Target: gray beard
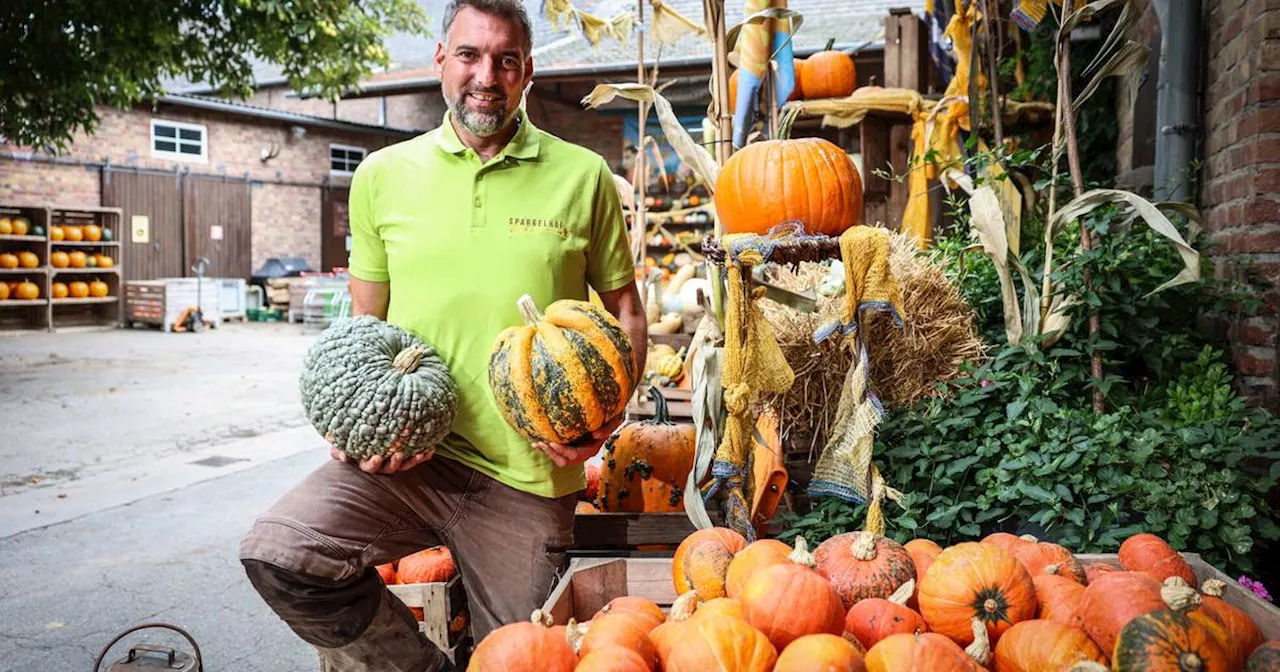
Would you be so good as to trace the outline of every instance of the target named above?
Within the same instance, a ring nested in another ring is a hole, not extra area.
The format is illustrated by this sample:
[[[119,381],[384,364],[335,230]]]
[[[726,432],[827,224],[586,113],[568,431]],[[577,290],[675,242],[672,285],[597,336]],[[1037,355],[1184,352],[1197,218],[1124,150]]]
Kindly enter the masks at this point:
[[[514,110],[510,114],[502,113],[489,113],[473,110],[465,104],[465,92],[456,98],[446,97],[446,101],[450,111],[459,124],[469,132],[478,137],[488,137],[499,132],[514,115]]]

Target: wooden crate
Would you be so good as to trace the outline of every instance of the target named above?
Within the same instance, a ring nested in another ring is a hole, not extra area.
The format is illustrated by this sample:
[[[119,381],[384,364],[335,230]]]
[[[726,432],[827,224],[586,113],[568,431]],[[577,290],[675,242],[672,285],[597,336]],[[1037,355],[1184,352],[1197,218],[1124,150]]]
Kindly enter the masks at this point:
[[[185,310],[196,304],[198,294],[206,325],[216,327],[220,321],[219,288],[216,282],[206,280],[198,291],[196,278],[163,278],[158,280],[130,281],[125,282],[125,316],[123,321],[128,325],[141,324],[160,326],[164,331],[169,332]]]
[[[556,624],[565,624],[571,618],[581,621],[589,620],[598,610],[614,598],[626,595],[648,598],[667,611],[676,598],[672,579],[671,558],[575,558],[570,561],[568,569],[542,607],[553,619]],[[1263,600],[1193,553],[1183,553],[1184,557],[1191,566],[1200,584],[1207,579],[1219,579],[1228,585],[1222,598],[1249,614],[1267,639],[1280,638],[1280,608]],[[1100,561],[1119,566],[1116,554],[1081,554],[1076,557],[1085,562]]]
[[[402,584],[388,585],[389,591],[408,606],[422,609],[424,617],[419,629],[457,664],[455,656],[467,649],[469,625],[456,635],[450,635],[449,625],[464,610],[466,603],[461,577],[456,575],[449,582]]]

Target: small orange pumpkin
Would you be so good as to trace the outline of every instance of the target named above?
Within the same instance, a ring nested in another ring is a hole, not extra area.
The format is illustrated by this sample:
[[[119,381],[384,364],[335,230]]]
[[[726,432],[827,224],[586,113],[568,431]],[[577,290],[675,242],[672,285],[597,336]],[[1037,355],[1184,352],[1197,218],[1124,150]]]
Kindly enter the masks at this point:
[[[106,268],[110,268],[114,266],[114,261],[111,257],[104,254],[95,254],[93,258],[94,258],[98,267]]]
[[[51,290],[51,296],[55,299],[62,299],[67,297],[69,292],[67,285],[62,281],[52,283]]]
[[[539,622],[520,622],[502,626],[493,631],[479,642],[472,653],[468,670],[503,670],[507,672],[572,672],[578,662],[578,658],[563,635]]]
[[[854,635],[865,649],[869,649],[886,637],[901,633],[916,634],[929,631],[928,625],[919,613],[906,606],[906,603],[915,590],[915,581],[911,580],[904,584],[892,595],[887,598],[869,598],[858,601],[848,610],[845,620],[845,636]]]
[[[673,580],[676,593],[682,595],[691,590],[696,590],[700,599],[705,601],[725,596],[725,584],[729,565],[736,553],[747,546],[746,539],[733,529],[721,527],[714,527],[695,531],[683,540],[674,553],[672,564]]]
[[[865,672],[864,655],[857,647],[842,637],[830,634],[814,634],[800,637],[789,644],[778,657],[773,672]]]
[[[23,236],[28,234],[30,230],[30,225],[28,220],[24,217],[17,217],[12,219],[11,224],[13,235]]]
[[[1068,670],[1078,663],[1089,660],[1106,666],[1108,658],[1083,630],[1053,621],[1038,619],[1017,623],[1004,633],[994,651],[994,667],[1001,672],[1038,672],[1042,670]]]
[[[51,241],[60,241],[64,240],[64,230],[62,226],[55,225],[50,227],[49,234]]]
[[[865,662],[868,672],[917,672],[927,670],[931,672],[973,672],[974,662],[955,642],[943,635],[931,632],[918,634],[901,633],[889,636],[879,642],[866,653]]]
[[[0,268],[11,269],[19,268],[19,260],[17,255],[6,252],[4,253],[0,253]]]
[[[578,654],[584,657],[594,650],[612,646],[618,646],[636,651],[652,667],[657,658],[657,649],[648,634],[653,628],[643,615],[620,613],[618,614],[606,614],[593,618],[585,635],[581,639]]]
[[[1074,580],[1083,585],[1087,582],[1087,576],[1082,563],[1066,548],[1056,543],[1039,541],[1032,543],[1015,546],[1012,551],[1014,556],[1027,570],[1032,577],[1044,574],[1054,574]]]
[[[88,284],[82,281],[72,281],[68,286],[70,298],[87,298],[89,295],[89,289]]]
[[[692,618],[676,625],[673,645],[666,659],[662,661],[662,672],[768,672],[773,669],[777,660],[777,651],[764,634],[744,620],[732,618],[713,618]]]
[[[85,268],[87,264],[87,257],[84,252],[77,250],[72,252],[68,255],[70,267],[77,268]]]
[[[793,220],[803,222],[806,232],[836,236],[860,222],[863,208],[862,180],[850,157],[839,147],[825,139],[807,137],[796,139],[774,139],[750,143],[732,155],[718,174],[713,201],[726,233],[767,233],[773,226]]]
[[[856,68],[852,57],[841,51],[833,51],[834,39],[829,41],[824,49],[809,56],[799,74],[802,88],[806,99],[839,98],[846,97],[852,94],[856,88]]]
[[[102,229],[98,225],[90,224],[84,226],[82,231],[84,240],[90,242],[97,242],[101,240],[102,236]]]
[[[441,546],[428,548],[400,559],[396,565],[396,574],[397,582],[401,584],[432,583],[447,582],[456,575],[456,565],[447,546]]]
[[[604,461],[600,474],[600,509],[606,512],[684,512],[683,494],[694,459],[694,426],[689,423],[676,423],[670,419],[664,397],[655,386],[649,388],[655,405],[654,417],[626,424],[603,443]]]
[[[1036,538],[1030,535],[1019,536],[1004,532],[996,532],[990,534],[982,539],[980,543],[994,545],[1002,548],[1012,553],[1015,548],[1032,543],[1037,542]]]
[[[62,228],[65,240],[69,242],[81,242],[83,239],[83,232],[80,226],[64,225]]]
[[[10,292],[8,284],[0,282],[0,301],[8,300],[10,296]]]
[[[1103,651],[1114,651],[1116,640],[1125,624],[1141,614],[1167,608],[1166,604],[1161,595],[1161,584],[1149,575],[1136,572],[1112,572],[1103,574],[1087,586],[1079,607],[1079,613],[1084,629]]]
[[[1155,535],[1147,533],[1140,533],[1127,538],[1120,546],[1118,557],[1121,566],[1127,570],[1148,572],[1154,575],[1157,580],[1162,581],[1172,576],[1180,577],[1191,585],[1197,585],[1197,579],[1189,564],[1165,541]]]
[[[34,253],[30,251],[20,251],[18,257],[20,266],[27,268],[37,268],[40,264],[39,257]]]
[[[63,251],[53,251],[50,256],[50,265],[56,268],[66,268],[69,264],[69,257],[67,253]]]
[[[736,554],[730,563],[726,579],[726,595],[731,598],[736,598],[751,575],[763,567],[786,562],[793,549],[777,539],[765,539],[754,541]]]
[[[40,296],[39,288],[36,284],[26,280],[24,280],[18,284],[15,294],[15,299],[28,300],[37,300]]]
[[[916,578],[915,565],[906,549],[895,540],[864,531],[839,534],[828,539],[818,546],[814,554],[818,572],[832,583],[840,594],[846,610],[861,600],[874,597],[888,598],[903,584]]]
[[[832,584],[814,569],[816,564],[813,554],[809,553],[804,537],[797,535],[795,548],[787,563],[771,565],[755,572],[747,581],[739,597],[745,620],[765,634],[776,650],[783,650],[793,641],[805,635],[825,633],[839,636],[844,632],[845,609],[840,594]]]
[[[89,283],[89,296],[97,298],[106,298],[109,294],[109,286],[105,282],[96,278]]]
[[[997,643],[1002,634],[1017,622],[1034,618],[1037,606],[1033,581],[1023,566],[1007,551],[995,545],[973,542],[964,542],[947,548],[934,561],[925,577],[920,582],[918,594],[920,610],[931,630],[943,634],[962,645],[969,645],[975,640],[973,623],[976,619],[986,626],[987,635],[991,645]]]

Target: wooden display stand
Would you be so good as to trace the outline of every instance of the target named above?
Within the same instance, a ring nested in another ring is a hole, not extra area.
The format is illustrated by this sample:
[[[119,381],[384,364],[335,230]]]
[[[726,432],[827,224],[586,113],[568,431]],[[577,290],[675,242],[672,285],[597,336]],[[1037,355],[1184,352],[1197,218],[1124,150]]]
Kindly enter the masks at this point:
[[[456,575],[447,582],[387,585],[390,592],[411,608],[423,609],[423,619],[420,623],[420,631],[448,656],[455,665],[459,664],[458,656],[470,649],[469,624],[456,634],[450,634],[450,623],[464,611],[466,603],[461,577]],[[460,666],[465,666],[465,659]]]
[[[54,331],[60,327],[81,326],[114,326],[121,323],[123,308],[121,243],[123,214],[121,208],[101,207],[10,205],[0,204],[0,218],[14,219],[20,217],[29,222],[27,234],[0,234],[0,254],[19,255],[26,252],[36,255],[37,265],[14,268],[0,268],[0,280],[13,285],[27,280],[39,286],[36,299],[17,299],[11,286],[9,299],[0,300],[0,328],[39,329]],[[76,296],[54,297],[54,288],[69,288],[74,282],[88,285],[99,280],[107,286],[107,296]],[[101,230],[101,240],[66,240],[54,240],[51,234],[54,227],[82,231],[91,224]],[[97,259],[110,258],[112,267],[97,266]]]

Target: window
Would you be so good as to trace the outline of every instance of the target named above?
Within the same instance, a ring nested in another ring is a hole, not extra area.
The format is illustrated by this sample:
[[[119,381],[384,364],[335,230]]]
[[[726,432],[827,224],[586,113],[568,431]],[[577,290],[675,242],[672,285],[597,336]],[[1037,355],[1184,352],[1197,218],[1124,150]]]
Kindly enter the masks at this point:
[[[206,126],[179,122],[152,119],[151,124],[152,157],[189,161],[207,162],[207,131]]]
[[[351,174],[365,157],[367,152],[364,148],[330,144],[330,152],[331,172],[337,174]]]

